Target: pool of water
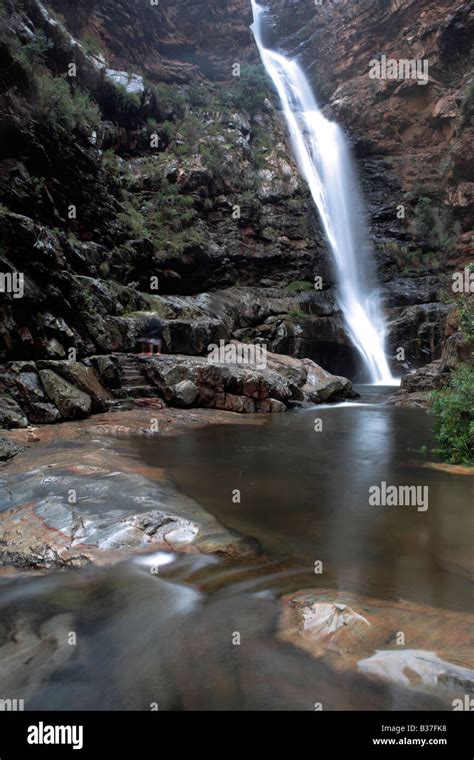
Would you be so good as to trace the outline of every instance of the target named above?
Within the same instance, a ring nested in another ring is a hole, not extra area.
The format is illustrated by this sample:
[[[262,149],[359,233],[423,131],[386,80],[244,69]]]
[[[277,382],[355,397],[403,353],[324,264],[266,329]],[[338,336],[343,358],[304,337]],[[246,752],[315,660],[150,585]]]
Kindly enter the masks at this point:
[[[359,404],[342,404],[272,416],[264,426],[212,426],[164,440],[142,439],[138,442],[139,456],[149,464],[164,467],[179,490],[193,497],[227,526],[257,538],[266,552],[296,558],[313,576],[313,582],[386,598],[402,598],[446,608],[470,609],[472,605],[472,511],[473,479],[430,468],[422,447],[431,448],[431,418],[425,410],[364,403],[372,397],[364,393]],[[423,499],[412,506],[370,506],[369,489],[384,482],[388,485],[417,487]],[[322,573],[314,574],[315,562],[322,562]]]
[[[457,621],[472,608],[472,478],[429,467],[424,449],[432,446],[430,416],[423,410],[383,406],[384,389],[363,389],[358,403],[328,405],[268,417],[259,425],[223,425],[187,430],[180,435],[129,440],[129,455],[165,471],[178,490],[198,501],[224,525],[258,539],[263,553],[255,562],[194,555],[164,555],[125,561],[111,568],[91,567],[39,577],[0,580],[0,695],[25,699],[28,709],[232,709],[312,710],[320,702],[324,709],[451,709],[449,697],[437,686],[419,689],[372,679],[352,669],[341,672],[330,659],[316,659],[277,635],[281,622],[281,595],[309,588],[356,594],[391,612],[418,605],[429,610],[431,629],[445,625],[454,661],[465,663],[465,653],[472,642]],[[416,505],[398,506],[370,505],[369,488],[382,484],[427,488],[427,510]],[[415,631],[417,618],[414,612],[409,621]],[[149,571],[160,564],[158,575]]]

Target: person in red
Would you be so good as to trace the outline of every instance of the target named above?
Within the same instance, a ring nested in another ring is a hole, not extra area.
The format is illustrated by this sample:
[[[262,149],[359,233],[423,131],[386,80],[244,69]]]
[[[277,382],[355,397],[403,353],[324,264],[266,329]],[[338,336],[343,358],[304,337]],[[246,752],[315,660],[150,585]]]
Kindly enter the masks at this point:
[[[147,321],[143,336],[137,339],[141,349],[140,354],[149,356],[158,355],[161,353],[162,341],[162,325],[160,320],[155,316],[153,316]]]

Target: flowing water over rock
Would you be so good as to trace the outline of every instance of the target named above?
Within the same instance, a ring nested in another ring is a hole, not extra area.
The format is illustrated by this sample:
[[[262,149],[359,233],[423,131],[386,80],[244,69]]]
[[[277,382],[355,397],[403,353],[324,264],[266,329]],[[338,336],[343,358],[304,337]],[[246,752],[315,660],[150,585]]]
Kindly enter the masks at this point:
[[[265,43],[266,26],[265,10],[252,0],[254,19],[253,30],[262,61],[278,93],[298,165],[308,184],[319,214],[333,257],[339,284],[339,299],[350,336],[362,357],[371,382],[386,384],[397,384],[391,374],[384,352],[384,326],[379,307],[377,289],[369,284],[371,264],[363,220],[363,207],[345,139],[339,126],[325,118],[318,106],[308,81],[298,62],[268,48]]]
[[[183,503],[201,504],[232,535],[246,534],[259,542],[262,551],[226,559],[217,546],[217,554],[157,552],[129,557],[111,567],[89,566],[38,577],[0,579],[0,680],[2,694],[24,699],[29,709],[159,709],[316,709],[452,709],[452,700],[470,692],[473,684],[472,537],[467,530],[472,477],[428,467],[419,447],[431,444],[429,418],[425,411],[373,404],[384,394],[377,388],[362,389],[361,403],[350,402],[264,418],[258,424],[214,425],[185,430],[181,435],[117,440],[116,471],[106,480],[122,479],[125,460],[152,483],[153,473],[169,475],[168,494],[173,483],[183,495]],[[368,506],[369,487],[382,481],[395,485],[426,484],[429,489],[429,509],[420,512],[416,506]],[[53,444],[48,458],[51,468],[57,456]],[[97,500],[96,511],[114,508]]]

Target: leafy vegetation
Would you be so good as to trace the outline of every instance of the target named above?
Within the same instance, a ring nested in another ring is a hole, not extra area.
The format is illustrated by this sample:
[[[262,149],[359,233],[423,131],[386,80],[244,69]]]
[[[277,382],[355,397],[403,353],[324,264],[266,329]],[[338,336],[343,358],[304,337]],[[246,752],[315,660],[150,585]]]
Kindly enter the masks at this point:
[[[467,365],[462,365],[452,372],[448,388],[440,391],[433,392],[431,396],[431,409],[435,419],[434,426],[435,439],[438,445],[434,452],[451,464],[459,464],[470,465],[474,464],[474,370]]]
[[[434,203],[432,198],[425,194],[419,196],[415,209],[415,228],[417,233],[430,245],[446,250],[450,250],[454,245],[459,229],[459,223],[453,224],[448,212],[438,204]]]
[[[311,315],[307,313],[297,309],[293,309],[293,310],[288,311],[288,319],[291,321],[300,321],[304,320],[311,319]]]
[[[431,198],[424,196],[419,198],[415,208],[415,212],[416,226],[419,233],[425,237],[428,238],[431,234],[433,226],[432,207],[432,202]]]
[[[207,168],[214,178],[222,174],[223,166],[223,162],[220,156],[216,144],[211,148],[207,145],[201,145],[199,150],[203,164]]]
[[[120,221],[136,239],[151,241],[158,253],[165,250],[169,253],[181,254],[187,249],[204,244],[206,239],[204,233],[198,225],[199,217],[194,207],[194,200],[192,196],[180,194],[177,186],[170,184],[165,180],[162,189],[154,193],[149,200],[143,201],[137,196],[126,197],[122,204],[123,210],[119,216]]]
[[[190,105],[199,108],[209,108],[212,104],[212,98],[208,87],[193,81],[187,88],[187,100]]]
[[[471,294],[461,294],[457,300],[457,303],[460,315],[460,330],[467,341],[474,341],[474,296]]]
[[[134,92],[128,92],[125,86],[117,82],[104,78],[101,87],[102,92],[101,99],[103,103],[104,113],[108,117],[131,126],[137,126],[141,120],[142,101],[140,95]]]
[[[474,371],[471,353],[471,360],[469,364],[462,364],[452,372],[448,388],[431,393],[431,410],[435,416],[434,433],[438,447],[434,452],[450,463],[455,464],[474,465]],[[459,329],[464,340],[468,343],[474,341],[474,296],[470,293],[462,293],[454,300],[459,312]],[[471,272],[474,268],[472,262],[469,266]]]
[[[312,290],[314,286],[312,282],[303,280],[301,281],[297,280],[289,283],[286,287],[289,293],[295,294]]]
[[[102,47],[99,38],[90,32],[86,32],[82,37],[81,42],[86,51],[90,54],[96,56],[100,55],[102,52]]]
[[[435,270],[440,268],[441,264],[440,254],[435,251],[425,251],[419,248],[411,248],[397,242],[392,241],[384,244],[382,249],[393,256],[396,266],[395,271],[401,271],[406,273],[413,269],[418,270],[434,269]]]
[[[53,43],[46,36],[42,30],[41,30],[34,33],[32,37],[25,44],[16,46],[16,59],[27,67],[37,66],[43,63],[48,50],[53,47]]]
[[[69,131],[86,130],[97,127],[101,119],[100,110],[85,91],[78,89],[72,92],[67,81],[61,77],[53,77],[48,73],[41,73],[36,76],[36,96],[33,108],[34,117],[42,123],[53,129],[61,127]]]
[[[262,109],[265,100],[268,96],[269,90],[269,80],[263,68],[260,64],[245,64],[241,66],[240,77],[236,78],[236,82],[232,88],[228,91],[228,102],[237,108],[247,111],[250,115]]]
[[[159,105],[160,110],[167,116],[174,116],[178,118],[182,118],[186,111],[186,98],[181,88],[177,86],[164,84],[160,84],[158,85],[150,85],[150,88],[153,92]]]

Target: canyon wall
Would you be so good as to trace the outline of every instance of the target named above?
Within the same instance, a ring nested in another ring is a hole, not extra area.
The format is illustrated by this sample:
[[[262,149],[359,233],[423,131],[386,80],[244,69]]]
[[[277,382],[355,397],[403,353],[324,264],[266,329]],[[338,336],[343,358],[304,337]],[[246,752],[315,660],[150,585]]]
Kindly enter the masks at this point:
[[[248,0],[161,0],[156,6],[136,0],[55,0],[47,6],[36,0],[3,0],[0,45],[0,267],[3,273],[24,272],[24,294],[3,293],[0,300],[0,361],[66,360],[73,348],[77,359],[133,350],[141,312],[155,310],[163,319],[166,352],[205,355],[208,344],[222,338],[265,342],[272,351],[310,358],[335,373],[356,377],[360,362],[347,337],[336,301],[331,262],[314,208],[292,158],[277,99],[261,67],[250,30],[251,14]],[[271,0],[274,39],[286,51],[301,55],[321,103],[346,128],[357,159],[389,324],[388,349],[397,374],[439,358],[445,333],[450,273],[466,264],[472,239],[473,164],[467,148],[472,137],[472,81],[469,74],[469,37],[472,32],[472,4],[417,0],[313,3]],[[429,59],[431,79],[427,85],[369,79],[369,60],[381,55]],[[323,290],[313,288],[315,275],[323,278]],[[394,357],[400,345],[406,353],[402,362]]]

